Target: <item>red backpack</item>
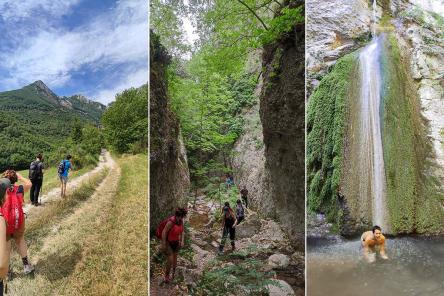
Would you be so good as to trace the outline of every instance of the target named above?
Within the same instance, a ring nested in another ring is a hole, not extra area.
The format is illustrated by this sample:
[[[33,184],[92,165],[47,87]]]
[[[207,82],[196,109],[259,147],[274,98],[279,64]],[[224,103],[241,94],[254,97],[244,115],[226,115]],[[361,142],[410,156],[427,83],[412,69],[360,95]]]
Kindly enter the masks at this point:
[[[161,221],[156,230],[156,237],[161,240],[162,238],[162,234],[165,227],[168,221],[175,223],[175,217],[174,215],[167,218],[162,221]]]
[[[24,190],[22,185],[18,186],[15,186],[11,189],[7,189],[7,195],[4,203],[1,208],[1,212],[6,222],[7,226],[6,232],[8,235],[12,234],[21,227],[24,221],[24,214],[22,206],[23,204],[23,200]]]

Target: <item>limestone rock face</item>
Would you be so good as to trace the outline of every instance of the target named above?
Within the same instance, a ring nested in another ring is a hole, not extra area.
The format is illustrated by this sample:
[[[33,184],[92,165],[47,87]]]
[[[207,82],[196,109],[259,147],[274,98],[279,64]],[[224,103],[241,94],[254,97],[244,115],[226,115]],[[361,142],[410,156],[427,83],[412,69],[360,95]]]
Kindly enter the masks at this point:
[[[274,212],[274,202],[269,197],[265,166],[265,156],[264,152],[265,146],[263,141],[262,128],[259,112],[259,102],[244,112],[243,117],[245,121],[244,132],[237,141],[234,146],[234,156],[232,160],[232,165],[234,169],[234,178],[240,189],[244,187],[248,189],[248,206],[256,209],[260,209],[261,213],[271,216]],[[262,86],[260,82],[256,90],[256,94],[258,97]]]
[[[307,97],[318,84],[320,79],[328,70],[335,63],[337,59],[361,47],[363,43],[368,40],[371,34],[371,29],[372,15],[369,1],[363,0],[351,0],[347,1],[339,0],[307,0],[306,3],[307,14],[306,18],[307,22],[306,26],[307,30],[306,34],[307,46],[306,56],[307,64]],[[382,12],[380,7],[378,7],[378,17]]]
[[[235,152],[232,161],[235,181],[241,189],[245,186],[249,192],[249,206],[258,211],[262,216],[278,219],[294,244],[304,249],[304,217],[305,213],[304,172],[305,117],[304,54],[304,25],[296,26],[290,34],[263,49],[262,56],[262,71],[256,91],[259,100],[258,104],[245,111],[243,117],[245,121],[244,134],[239,138],[234,147]]]
[[[391,8],[396,17],[393,22],[396,28],[395,33],[404,53],[409,60],[412,78],[417,82],[418,94],[421,106],[421,114],[426,121],[428,126],[427,135],[432,144],[432,151],[429,156],[429,162],[433,163],[425,174],[430,175],[440,180],[444,180],[444,26],[440,23],[439,18],[435,13],[444,13],[444,1],[421,1],[411,0],[409,1],[396,1]],[[442,181],[438,184],[438,190],[444,193],[444,181]]]
[[[150,47],[150,157],[150,231],[152,231],[157,227],[158,223],[168,215],[172,214],[175,207],[183,204],[182,200],[188,192],[190,181],[185,148],[181,138],[178,120],[169,107],[165,72],[168,61],[168,56],[164,48],[152,34]]]
[[[263,54],[264,83],[260,97],[260,114],[263,131],[265,162],[265,168],[269,197],[274,206],[274,215],[284,227],[295,246],[304,249],[305,233],[305,172],[304,168],[305,146],[305,81],[304,77],[305,63],[304,55],[305,49],[304,38],[305,34],[304,25],[297,25],[291,33],[277,42],[266,47]]]

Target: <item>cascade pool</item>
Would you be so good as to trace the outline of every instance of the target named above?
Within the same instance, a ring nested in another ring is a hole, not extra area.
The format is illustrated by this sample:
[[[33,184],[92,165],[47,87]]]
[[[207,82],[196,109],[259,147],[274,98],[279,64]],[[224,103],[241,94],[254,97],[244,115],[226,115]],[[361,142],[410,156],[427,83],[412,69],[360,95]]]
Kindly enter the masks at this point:
[[[351,240],[334,241],[323,239],[309,239],[307,243],[307,296],[325,295],[334,296],[353,296],[357,295],[364,296],[376,295],[429,296],[444,296],[444,237],[434,238],[403,237],[399,238],[387,239],[387,254],[390,260],[384,260],[377,256],[376,262],[370,264],[365,262],[362,256],[359,239]]]

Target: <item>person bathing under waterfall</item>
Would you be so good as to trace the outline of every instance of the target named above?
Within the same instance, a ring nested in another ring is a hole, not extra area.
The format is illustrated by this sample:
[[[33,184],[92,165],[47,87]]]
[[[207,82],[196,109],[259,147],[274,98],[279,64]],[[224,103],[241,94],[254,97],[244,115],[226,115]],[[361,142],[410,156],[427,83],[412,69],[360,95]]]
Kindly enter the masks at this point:
[[[388,259],[388,258],[385,252],[385,238],[381,231],[380,227],[375,225],[371,231],[364,232],[361,236],[361,242],[363,247],[364,257],[367,262],[371,263],[375,261],[376,251],[379,250],[380,257],[384,259]]]

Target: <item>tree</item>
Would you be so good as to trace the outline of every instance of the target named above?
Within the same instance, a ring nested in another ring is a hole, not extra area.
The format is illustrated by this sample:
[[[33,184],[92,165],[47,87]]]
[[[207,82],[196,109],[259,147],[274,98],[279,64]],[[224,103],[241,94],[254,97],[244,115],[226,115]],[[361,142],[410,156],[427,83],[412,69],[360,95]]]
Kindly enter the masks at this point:
[[[76,119],[73,124],[71,132],[71,137],[74,142],[77,143],[81,142],[82,138],[82,130],[83,126],[78,119]]]
[[[130,88],[117,95],[115,103],[106,110],[102,118],[102,123],[104,127],[104,134],[106,142],[119,153],[131,152],[136,153],[146,151],[148,144],[148,101],[147,84],[139,88]]]

